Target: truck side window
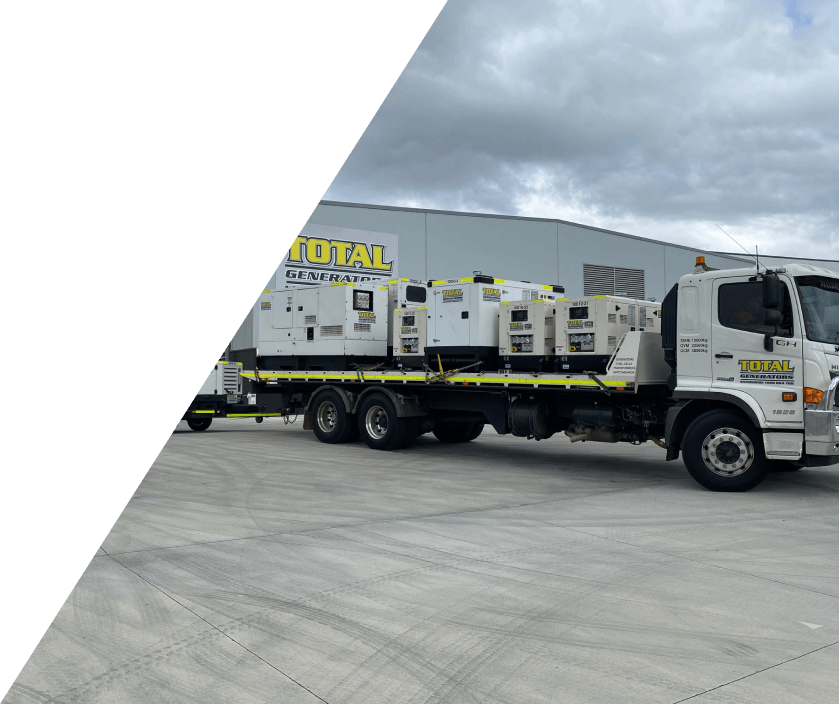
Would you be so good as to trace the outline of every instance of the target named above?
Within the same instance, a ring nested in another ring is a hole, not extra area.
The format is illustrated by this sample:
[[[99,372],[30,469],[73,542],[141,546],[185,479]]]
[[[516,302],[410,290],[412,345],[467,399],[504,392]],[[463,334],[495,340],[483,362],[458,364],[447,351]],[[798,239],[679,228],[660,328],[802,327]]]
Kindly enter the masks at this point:
[[[414,303],[422,303],[426,302],[426,288],[418,286],[408,286],[406,289],[406,301]]]
[[[775,334],[774,327],[764,325],[764,314],[762,286],[761,281],[749,282],[726,284],[720,286],[718,298],[718,315],[720,324],[726,327],[761,334]],[[783,282],[783,306],[782,311],[783,319],[778,328],[778,336],[793,337],[793,317],[791,300],[787,286]]]

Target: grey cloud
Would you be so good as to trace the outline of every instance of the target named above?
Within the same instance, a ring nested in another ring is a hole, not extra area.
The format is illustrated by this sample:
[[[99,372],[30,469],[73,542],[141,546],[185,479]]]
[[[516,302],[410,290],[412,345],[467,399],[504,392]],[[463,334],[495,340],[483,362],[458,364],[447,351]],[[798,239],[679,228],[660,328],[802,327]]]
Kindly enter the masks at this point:
[[[692,2],[668,2],[450,0],[325,196],[329,199],[561,218],[709,248],[730,248],[731,244],[712,224],[719,222],[745,244],[784,254],[839,258],[839,217],[836,188],[839,179],[839,125],[837,121],[839,58],[835,20],[839,2],[696,0]]]

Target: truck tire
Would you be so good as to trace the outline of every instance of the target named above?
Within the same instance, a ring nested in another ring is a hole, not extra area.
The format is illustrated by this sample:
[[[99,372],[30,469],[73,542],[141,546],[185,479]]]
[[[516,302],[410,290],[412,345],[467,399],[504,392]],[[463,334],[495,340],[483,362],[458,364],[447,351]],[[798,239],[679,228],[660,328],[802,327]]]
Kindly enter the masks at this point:
[[[345,442],[351,439],[355,431],[356,421],[355,417],[347,412],[343,400],[337,392],[330,390],[326,390],[316,395],[311,413],[312,427],[315,435],[319,441],[328,444],[335,444]]]
[[[439,441],[446,443],[464,443],[475,439],[481,434],[484,424],[479,422],[469,421],[465,421],[460,423],[449,423],[437,425],[432,432]]]
[[[400,419],[407,423],[407,430],[404,438],[398,449],[404,449],[410,447],[413,443],[422,433],[421,422],[419,418],[413,417]]]
[[[203,418],[201,419],[188,419],[187,423],[190,429],[194,431],[204,431],[209,428],[212,422],[212,418]]]
[[[386,450],[400,449],[408,446],[417,437],[412,431],[413,426],[419,427],[412,418],[398,418],[394,403],[384,394],[376,393],[364,398],[358,413],[358,427],[361,438],[371,449]]]
[[[709,490],[723,492],[747,491],[755,487],[765,478],[769,465],[765,457],[761,433],[745,418],[736,413],[728,411],[710,411],[701,415],[690,424],[682,441],[683,460],[691,476],[700,484]]]

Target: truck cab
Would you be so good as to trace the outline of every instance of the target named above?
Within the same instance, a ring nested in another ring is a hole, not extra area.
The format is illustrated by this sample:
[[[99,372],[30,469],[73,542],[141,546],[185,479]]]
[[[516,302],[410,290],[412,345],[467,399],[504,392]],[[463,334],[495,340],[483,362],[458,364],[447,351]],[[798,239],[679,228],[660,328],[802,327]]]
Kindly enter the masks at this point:
[[[839,273],[794,263],[775,269],[711,270],[699,260],[693,274],[684,275],[665,300],[662,311],[669,329],[662,341],[674,372],[670,384],[676,404],[668,413],[669,459],[681,449],[689,470],[703,485],[746,482],[745,475],[759,473],[751,468],[776,462],[790,463],[790,468],[839,464],[839,295]]]

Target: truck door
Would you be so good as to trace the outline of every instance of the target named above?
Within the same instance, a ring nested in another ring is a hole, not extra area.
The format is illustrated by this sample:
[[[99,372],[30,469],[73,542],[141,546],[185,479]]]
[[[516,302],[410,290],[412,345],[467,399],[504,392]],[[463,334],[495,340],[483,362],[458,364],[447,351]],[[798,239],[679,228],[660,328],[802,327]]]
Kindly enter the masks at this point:
[[[754,276],[714,279],[712,306],[712,388],[725,391],[736,390],[749,394],[762,408],[768,422],[779,427],[794,427],[803,425],[803,350],[801,325],[795,312],[789,282],[782,276],[782,320],[776,333],[775,327],[764,324],[763,289],[761,281]],[[766,351],[764,343],[767,333],[772,337],[774,350]]]
[[[469,318],[471,286],[460,283],[454,283],[443,286],[436,291],[436,318],[437,322],[434,341],[431,346],[468,346],[470,342],[470,322]]]

